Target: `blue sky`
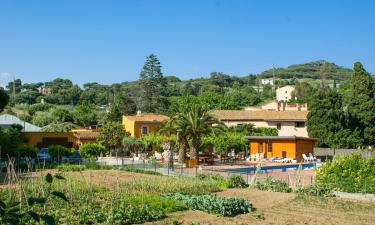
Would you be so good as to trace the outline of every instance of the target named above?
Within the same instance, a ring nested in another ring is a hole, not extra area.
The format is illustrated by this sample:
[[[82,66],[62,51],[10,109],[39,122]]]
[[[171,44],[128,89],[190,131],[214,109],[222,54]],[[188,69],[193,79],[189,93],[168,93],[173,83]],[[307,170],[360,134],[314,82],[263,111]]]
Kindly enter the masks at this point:
[[[369,72],[375,73],[375,1],[333,0],[326,1],[276,0],[243,1],[239,0],[169,0],[100,1],[92,0],[63,0],[57,1],[43,0],[0,0],[0,83],[3,84],[14,76],[26,82],[47,81],[59,77],[69,78],[77,83],[96,82],[108,84],[118,82],[136,80],[147,55],[154,52],[162,63],[164,75],[175,75],[183,79],[207,76],[212,70],[239,76],[260,72],[273,66],[280,67],[320,59],[325,59],[346,67],[351,67],[354,61],[361,61]]]

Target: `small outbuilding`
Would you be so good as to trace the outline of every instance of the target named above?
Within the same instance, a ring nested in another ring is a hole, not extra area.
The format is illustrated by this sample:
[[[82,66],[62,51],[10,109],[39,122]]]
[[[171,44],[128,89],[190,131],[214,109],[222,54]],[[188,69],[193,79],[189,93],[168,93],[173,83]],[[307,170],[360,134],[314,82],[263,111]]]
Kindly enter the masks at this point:
[[[317,140],[318,139],[312,138],[292,136],[246,136],[245,138],[250,141],[249,145],[250,149],[249,150],[250,154],[263,153],[266,159],[274,157],[283,158],[291,158],[296,160],[299,162],[303,160],[302,155],[303,154],[309,155],[309,153],[313,153],[313,149]]]

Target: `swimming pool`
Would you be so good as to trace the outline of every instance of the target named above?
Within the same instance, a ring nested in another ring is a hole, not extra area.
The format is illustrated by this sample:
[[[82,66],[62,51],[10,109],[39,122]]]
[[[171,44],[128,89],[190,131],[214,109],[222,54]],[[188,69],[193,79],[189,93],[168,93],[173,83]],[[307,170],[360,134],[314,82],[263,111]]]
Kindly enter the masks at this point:
[[[290,165],[286,165],[266,166],[262,166],[261,168],[261,172],[269,172],[280,171],[284,172],[288,170],[297,170],[299,166],[299,164],[291,164]],[[225,169],[222,171],[236,173],[241,173],[245,174],[250,173],[255,173],[256,169],[256,167],[247,167],[245,168],[239,168],[229,169]],[[306,164],[301,164],[303,170],[307,169],[311,169],[315,167],[315,166],[318,168],[322,165],[313,163],[310,163]]]

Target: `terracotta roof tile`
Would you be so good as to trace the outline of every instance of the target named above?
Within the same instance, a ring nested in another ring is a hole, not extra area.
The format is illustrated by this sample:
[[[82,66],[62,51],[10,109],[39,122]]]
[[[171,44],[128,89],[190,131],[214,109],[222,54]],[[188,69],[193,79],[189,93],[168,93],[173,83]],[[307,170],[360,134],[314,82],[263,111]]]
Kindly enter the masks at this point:
[[[308,111],[276,111],[262,110],[258,111],[236,110],[214,110],[210,112],[221,120],[224,121],[259,121],[257,120],[266,121],[306,121],[307,117]]]
[[[139,115],[129,116],[123,116],[130,120],[138,122],[163,122],[169,119],[169,117],[164,115],[158,114],[154,114],[150,113],[146,114],[143,113]]]
[[[97,138],[99,134],[99,132],[85,131],[81,131],[83,132],[74,132],[74,136],[79,139],[92,140],[97,139]]]

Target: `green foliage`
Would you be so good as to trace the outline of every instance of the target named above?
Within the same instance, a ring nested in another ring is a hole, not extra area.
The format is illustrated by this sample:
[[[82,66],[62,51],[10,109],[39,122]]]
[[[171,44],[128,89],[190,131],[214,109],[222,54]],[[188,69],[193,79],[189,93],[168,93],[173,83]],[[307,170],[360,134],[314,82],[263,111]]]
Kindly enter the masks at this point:
[[[58,164],[56,167],[57,170],[60,171],[66,171],[64,172],[73,171],[81,171],[85,170],[85,166],[84,165],[80,165],[64,163],[62,164]]]
[[[198,174],[197,177],[198,179],[203,180],[207,180],[215,182],[219,187],[224,188],[228,188],[228,182],[222,175],[214,173],[210,174]]]
[[[305,187],[301,187],[297,189],[296,188],[296,193],[302,195],[307,195],[321,197],[333,197],[332,188],[329,186],[330,185],[314,183],[316,184],[312,184]]]
[[[215,181],[211,180],[201,180],[194,178],[177,177],[159,176],[151,176],[146,179],[139,179],[129,182],[123,183],[121,187],[129,193],[137,193],[141,190],[149,194],[175,193],[182,192],[180,193],[197,194],[205,194],[222,190]]]
[[[49,111],[53,106],[52,104],[44,103],[45,104],[41,103],[36,103],[38,104],[33,104],[29,106],[27,110],[28,110],[29,115],[33,116],[36,112],[41,111]]]
[[[258,181],[255,187],[260,190],[270,190],[276,192],[283,192],[288,193],[292,191],[292,190],[289,186],[285,181],[273,179],[272,177],[268,177],[263,181]]]
[[[162,175],[161,173],[150,170],[139,169],[137,168],[129,167],[125,167],[120,169],[123,171],[138,173],[147,174],[153,175],[157,175],[161,176]]]
[[[227,179],[228,184],[228,188],[245,188],[249,186],[246,182],[241,175],[230,175]]]
[[[0,89],[0,111],[1,113],[7,104],[8,104],[9,100],[9,96],[1,87]]]
[[[360,154],[354,154],[349,156],[335,157],[332,162],[327,162],[323,164],[321,169],[317,171],[316,178],[318,183],[323,184],[338,190],[348,192],[356,192],[375,193],[375,156],[373,156],[369,159],[364,159]]]
[[[138,108],[145,112],[160,112],[164,110],[167,106],[166,92],[167,82],[163,75],[161,71],[161,66],[159,61],[156,55],[152,54],[148,56],[140,74],[139,83],[139,88],[140,90],[138,102]]]
[[[214,135],[204,136],[202,141],[204,146],[205,145],[212,145],[216,148],[214,149],[216,154],[224,154],[231,150],[232,149],[236,150],[236,153],[240,151],[242,146],[246,145],[248,142],[245,138],[243,134],[239,133],[231,132],[223,132],[216,135]]]
[[[19,130],[15,128],[10,128],[4,129],[0,128],[0,141],[1,153],[1,157],[5,157],[7,155],[12,156],[16,156],[15,148],[16,149],[21,139],[20,134],[20,130]]]
[[[51,156],[55,158],[57,157],[68,156],[72,153],[72,149],[59,145],[49,145],[48,147],[48,151]]]
[[[73,113],[74,123],[84,127],[87,127],[91,125],[95,125],[97,121],[97,115],[95,111],[95,105],[86,103],[79,105],[78,105],[75,109]]]
[[[121,147],[123,138],[126,136],[129,136],[129,134],[125,132],[123,125],[119,122],[116,122],[110,121],[104,123],[101,128],[100,131],[98,138],[98,142],[104,146],[105,146],[106,150],[109,150]]]
[[[104,157],[105,153],[105,148],[103,145],[96,143],[85,143],[87,144],[82,144],[79,148],[79,153],[80,153],[82,157],[87,158],[96,158],[102,154]]]
[[[30,157],[35,158],[37,154],[38,150],[37,148],[29,145],[21,145],[17,146],[16,150],[16,154],[20,156],[21,157]]]
[[[38,111],[38,113],[37,111],[33,117],[32,122],[32,123],[37,126],[42,127],[46,126],[52,123],[53,123],[54,119],[51,113],[50,112]]]
[[[292,78],[310,78],[317,79],[321,78],[323,73],[325,79],[349,79],[352,71],[336,65],[323,60],[319,61],[315,61],[303,64],[298,64],[289,66],[285,69],[283,68],[279,68],[267,70],[260,74],[260,78],[269,78],[274,77],[283,79]]]
[[[187,205],[187,206],[193,210],[199,210],[204,211],[211,214],[215,214],[225,216],[233,216],[248,213],[252,211],[252,205],[247,200],[239,198],[234,198],[218,197],[212,194],[204,195],[194,195],[178,193],[168,193],[163,195],[163,197],[169,198],[177,201]]]

